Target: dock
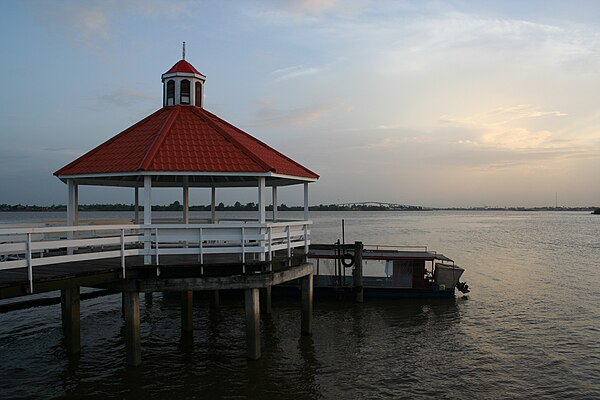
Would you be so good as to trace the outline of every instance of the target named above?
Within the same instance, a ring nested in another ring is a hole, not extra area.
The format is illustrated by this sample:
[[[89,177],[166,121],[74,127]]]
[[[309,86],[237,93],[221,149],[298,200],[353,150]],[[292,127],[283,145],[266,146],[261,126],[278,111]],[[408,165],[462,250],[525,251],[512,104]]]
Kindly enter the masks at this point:
[[[247,358],[260,359],[260,312],[270,313],[270,294],[273,286],[294,280],[301,281],[301,335],[312,334],[313,265],[306,262],[305,249],[309,242],[306,227],[309,223],[304,222],[266,223],[259,228],[251,224],[201,225],[119,225],[0,229],[0,256],[0,299],[15,298],[52,291],[61,291],[62,324],[67,352],[72,355],[80,353],[80,295],[82,287],[105,289],[122,293],[126,343],[126,360],[129,365],[136,366],[141,364],[139,293],[181,292],[181,335],[189,335],[193,329],[192,308],[194,292],[207,291],[213,305],[218,305],[219,292],[223,290],[243,290],[245,301]]]

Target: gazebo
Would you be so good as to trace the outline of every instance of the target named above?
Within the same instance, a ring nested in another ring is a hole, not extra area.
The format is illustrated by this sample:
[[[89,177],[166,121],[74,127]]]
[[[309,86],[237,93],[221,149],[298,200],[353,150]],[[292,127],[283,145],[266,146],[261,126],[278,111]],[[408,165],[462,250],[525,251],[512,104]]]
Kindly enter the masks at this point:
[[[310,170],[233,125],[204,109],[203,93],[206,77],[187,61],[183,58],[162,75],[163,91],[163,107],[57,171],[53,174],[68,185],[67,226],[78,225],[78,187],[84,185],[130,187],[135,191],[135,223],[139,223],[139,189],[143,187],[143,224],[145,228],[145,263],[150,264],[151,235],[164,227],[153,225],[151,204],[153,188],[169,187],[182,189],[183,225],[189,225],[189,188],[206,188],[211,190],[211,212],[210,225],[221,225],[216,217],[216,192],[219,187],[256,188],[258,209],[253,226],[244,221],[236,225],[242,230],[241,247],[242,261],[250,243],[259,243],[251,252],[258,253],[259,259],[264,260],[266,253],[271,253],[278,244],[262,240],[245,242],[243,230],[253,228],[259,233],[272,233],[267,224],[266,207],[268,202],[266,188],[271,187],[273,211],[271,224],[279,222],[277,192],[278,186],[303,185],[304,222],[309,223],[309,199],[308,184],[317,180],[319,176]],[[212,227],[205,225],[199,229],[200,236],[179,230],[166,235],[172,241],[193,241],[195,237],[202,249],[202,228],[207,235]],[[306,247],[309,242],[307,226],[305,223],[303,240]],[[154,237],[156,253],[158,259],[159,239]],[[287,226],[288,248],[296,246],[289,243],[290,226]],[[220,235],[220,242],[228,242],[227,237]],[[236,227],[235,223],[227,223],[228,228]]]
[[[263,295],[266,313],[270,312],[270,292],[272,286],[299,279],[302,295],[301,332],[309,335],[312,328],[313,265],[306,262],[310,241],[308,205],[308,184],[319,179],[318,175],[231,124],[204,109],[203,98],[205,76],[186,61],[185,56],[163,75],[163,107],[57,171],[55,175],[68,185],[67,226],[54,226],[0,229],[3,241],[0,245],[0,270],[15,270],[2,292],[7,297],[61,289],[61,308],[67,351],[72,355],[80,352],[79,306],[81,286],[122,291],[127,363],[133,365],[141,364],[139,292],[176,291],[182,294],[182,332],[192,333],[193,291],[211,291],[215,306],[221,289],[244,289],[245,301],[247,356],[253,359],[260,358],[259,290]],[[128,187],[135,189],[135,221],[84,226],[78,224],[79,187],[84,185]],[[258,210],[253,218],[241,220],[219,220],[216,215],[216,190],[226,188],[255,188],[257,196]],[[182,188],[183,217],[177,224],[152,220],[152,193],[155,188]],[[278,217],[277,191],[280,186],[303,185],[304,218],[300,220],[283,220]],[[189,188],[204,188],[211,191],[211,216],[199,224],[189,218]],[[271,188],[273,207],[272,220],[266,220],[267,187]],[[143,188],[143,221],[139,214],[139,188]],[[299,259],[293,256],[295,248],[301,249]]]

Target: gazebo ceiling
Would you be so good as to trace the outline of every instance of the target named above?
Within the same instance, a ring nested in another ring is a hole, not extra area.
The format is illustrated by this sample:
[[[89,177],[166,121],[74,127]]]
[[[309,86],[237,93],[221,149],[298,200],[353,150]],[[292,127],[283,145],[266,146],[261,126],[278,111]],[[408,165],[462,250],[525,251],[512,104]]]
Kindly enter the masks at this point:
[[[126,187],[144,187],[144,176],[149,175],[152,177],[152,187],[182,187],[184,184],[184,179],[187,178],[187,186],[199,188],[222,187],[256,187],[260,176],[266,177],[266,187],[295,185],[302,183],[316,181],[316,179],[300,179],[296,177],[262,174],[264,175],[239,175],[201,174],[190,174],[182,172],[173,174],[155,174],[149,173],[134,175],[125,175],[117,174],[108,176],[90,175],[80,175],[76,176],[60,177],[63,182],[70,178],[79,185],[107,186]]]

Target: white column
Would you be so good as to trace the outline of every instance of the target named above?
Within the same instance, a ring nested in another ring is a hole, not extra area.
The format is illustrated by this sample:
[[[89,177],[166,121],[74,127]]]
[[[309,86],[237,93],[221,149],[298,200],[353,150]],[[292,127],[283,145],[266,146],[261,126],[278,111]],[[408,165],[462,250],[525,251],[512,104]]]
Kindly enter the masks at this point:
[[[135,187],[134,198],[134,224],[138,224],[140,223],[139,214],[139,187],[137,186]]]
[[[266,185],[266,181],[265,177],[259,177],[258,180],[258,221],[261,225],[266,223],[266,203],[265,205],[266,199],[265,193]],[[265,261],[266,257],[265,252],[263,251],[259,253],[259,261]],[[260,240],[259,244],[264,248],[265,246],[265,240]],[[265,230],[261,228],[261,233],[264,234]]]
[[[184,225],[189,223],[189,181],[187,176],[183,177],[183,221]]]
[[[213,186],[211,189],[211,223],[214,224],[216,223],[216,187]]]
[[[307,221],[309,220],[309,198],[308,183],[304,183],[304,220]]]
[[[78,207],[79,205],[78,186],[75,182],[74,187],[74,200],[73,215],[74,225],[77,226],[79,225],[79,212]]]
[[[144,176],[144,224],[152,224],[151,217],[151,176]]]
[[[273,222],[277,222],[278,218],[278,207],[277,190],[277,186],[273,185],[275,186],[272,186],[272,194],[273,214]]]
[[[68,190],[67,213],[67,226],[74,226],[78,225],[78,189],[77,185],[73,179],[67,179]],[[75,235],[71,232],[67,232],[67,239],[74,239]],[[74,251],[74,248],[70,247],[66,249],[68,255],[72,255]]]
[[[264,224],[266,220],[265,195],[265,177],[259,177],[258,180],[258,223]]]
[[[75,191],[77,190],[75,182],[71,179],[68,179],[67,182],[68,189],[67,210],[67,226],[75,226],[75,210],[74,212],[76,200]]]
[[[144,176],[144,224],[148,225],[152,223],[151,214],[151,176]],[[146,228],[144,232],[144,249],[149,253],[151,249],[151,235],[150,228]],[[147,253],[144,257],[144,264],[147,265],[151,264],[151,255]]]

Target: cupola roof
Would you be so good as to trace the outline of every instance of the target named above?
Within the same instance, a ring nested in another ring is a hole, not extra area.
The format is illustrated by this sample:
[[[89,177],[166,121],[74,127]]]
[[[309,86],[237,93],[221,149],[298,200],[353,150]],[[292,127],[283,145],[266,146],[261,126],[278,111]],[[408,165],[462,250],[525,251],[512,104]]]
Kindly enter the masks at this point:
[[[200,75],[204,75],[198,71],[194,66],[185,60],[181,59],[183,60],[178,61],[173,67],[164,74],[179,73],[192,73]]]

